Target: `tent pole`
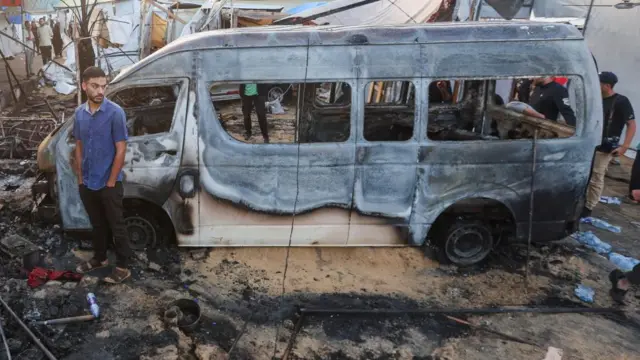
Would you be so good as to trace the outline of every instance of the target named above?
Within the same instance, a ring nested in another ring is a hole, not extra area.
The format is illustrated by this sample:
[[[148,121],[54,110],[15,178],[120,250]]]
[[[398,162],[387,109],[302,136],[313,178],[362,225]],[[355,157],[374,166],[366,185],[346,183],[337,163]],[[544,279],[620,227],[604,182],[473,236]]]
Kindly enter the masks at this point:
[[[27,48],[25,44],[26,42],[25,35],[25,31],[29,29],[25,29],[25,8],[26,0],[21,1],[21,26],[23,31],[22,32],[22,39],[25,58],[26,74],[27,78],[29,78],[31,73],[31,67],[30,60],[31,60],[27,54],[28,49]]]
[[[81,74],[79,50],[81,36],[80,38],[80,28],[79,30],[78,25],[79,20],[74,22],[76,33],[77,31],[78,37],[74,40],[75,44],[75,56],[77,71],[76,70],[77,93],[77,103],[79,107],[82,103],[82,93]]]

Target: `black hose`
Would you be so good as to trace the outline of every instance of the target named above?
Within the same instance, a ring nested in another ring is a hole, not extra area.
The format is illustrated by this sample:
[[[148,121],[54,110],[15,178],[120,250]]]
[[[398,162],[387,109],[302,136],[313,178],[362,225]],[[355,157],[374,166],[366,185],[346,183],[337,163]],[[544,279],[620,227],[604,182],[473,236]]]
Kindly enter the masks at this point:
[[[613,308],[594,308],[586,307],[582,308],[554,307],[534,307],[518,306],[516,307],[478,308],[441,308],[419,309],[359,309],[331,308],[301,308],[300,313],[306,315],[327,315],[332,314],[355,315],[375,314],[388,315],[417,315],[440,314],[474,314],[478,315],[485,314],[510,313],[534,313],[551,314],[574,313],[624,313],[624,310]]]

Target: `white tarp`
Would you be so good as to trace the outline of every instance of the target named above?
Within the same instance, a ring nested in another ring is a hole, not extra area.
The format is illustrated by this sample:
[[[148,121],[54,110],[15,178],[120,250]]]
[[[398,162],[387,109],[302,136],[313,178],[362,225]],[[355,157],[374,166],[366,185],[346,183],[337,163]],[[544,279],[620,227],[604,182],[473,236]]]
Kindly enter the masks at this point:
[[[133,28],[133,19],[129,16],[124,17],[110,16],[107,22],[107,26],[109,33],[110,41],[115,44],[124,45],[131,41],[131,37]]]
[[[6,17],[0,16],[0,30],[6,34],[17,40],[17,41],[12,40],[6,36],[0,34],[0,48],[5,56],[6,57],[14,57],[19,54],[24,52],[23,47],[20,42],[22,42],[22,25],[12,24],[7,21]]]

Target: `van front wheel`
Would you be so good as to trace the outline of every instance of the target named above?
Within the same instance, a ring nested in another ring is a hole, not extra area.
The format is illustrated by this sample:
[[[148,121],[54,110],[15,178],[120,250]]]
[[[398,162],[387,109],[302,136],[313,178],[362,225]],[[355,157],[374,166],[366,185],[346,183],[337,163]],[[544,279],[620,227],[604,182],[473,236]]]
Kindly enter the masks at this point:
[[[452,263],[459,266],[469,266],[477,264],[485,260],[490,253],[494,244],[492,231],[484,222],[477,220],[473,220],[459,219],[451,224],[446,231],[443,232],[443,238],[441,238],[440,249],[445,258]]]

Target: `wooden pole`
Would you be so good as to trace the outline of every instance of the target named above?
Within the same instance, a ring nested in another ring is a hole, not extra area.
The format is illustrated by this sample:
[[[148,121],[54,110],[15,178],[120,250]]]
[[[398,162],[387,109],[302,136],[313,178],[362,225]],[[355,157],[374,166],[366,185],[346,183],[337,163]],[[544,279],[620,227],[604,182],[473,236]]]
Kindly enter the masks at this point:
[[[164,7],[153,0],[146,0],[144,1],[148,2],[156,7],[165,13],[172,19],[176,20],[182,23],[182,24],[186,24],[188,23],[184,20],[180,18]]]
[[[82,97],[81,74],[79,49],[81,36],[80,35],[80,29],[78,28],[78,24],[79,20],[74,22],[76,32],[78,35],[74,41],[75,43],[75,56],[77,71],[76,70],[77,93],[77,104],[79,107],[82,103]]]

